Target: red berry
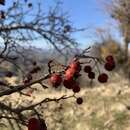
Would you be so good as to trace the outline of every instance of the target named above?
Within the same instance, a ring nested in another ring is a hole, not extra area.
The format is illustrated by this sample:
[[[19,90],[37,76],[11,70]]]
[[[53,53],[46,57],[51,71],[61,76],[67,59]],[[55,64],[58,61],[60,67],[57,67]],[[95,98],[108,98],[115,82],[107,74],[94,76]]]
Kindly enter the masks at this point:
[[[80,87],[78,85],[74,85],[73,88],[73,92],[76,93],[80,92]]]
[[[40,124],[39,120],[35,118],[31,118],[30,120],[29,118],[28,125],[28,130],[40,130]]]
[[[89,74],[88,72],[88,76],[90,79],[94,79],[95,77],[95,73],[94,72],[90,72]]]
[[[52,75],[50,79],[50,81],[53,86],[53,87],[57,87],[61,84],[62,80],[61,76],[59,75],[61,74],[56,73],[52,74]]]
[[[115,60],[114,59],[112,55],[109,55],[105,58],[107,62],[111,62]]]
[[[100,83],[104,83],[107,82],[108,78],[108,75],[104,73],[103,73],[98,76],[98,80]]]
[[[73,77],[76,71],[74,68],[69,68],[65,71],[65,75],[64,76],[66,80],[71,80]]]
[[[68,66],[73,69],[77,72],[80,72],[81,70],[81,66],[79,61],[74,61]]]
[[[72,79],[70,80],[65,80],[63,81],[63,85],[68,89],[72,89],[76,82]]]
[[[79,104],[79,105],[83,103],[83,99],[80,97],[76,99],[77,104]]]
[[[92,69],[91,66],[87,65],[84,67],[84,72],[89,73],[93,70]]]
[[[108,71],[112,71],[115,67],[115,62],[107,62],[106,64],[105,62],[104,68]]]

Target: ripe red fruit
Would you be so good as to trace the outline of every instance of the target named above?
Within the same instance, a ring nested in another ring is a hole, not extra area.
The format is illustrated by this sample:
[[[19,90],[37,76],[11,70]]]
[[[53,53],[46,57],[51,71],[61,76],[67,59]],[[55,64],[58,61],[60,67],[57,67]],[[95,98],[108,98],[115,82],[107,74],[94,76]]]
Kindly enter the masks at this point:
[[[91,66],[87,65],[84,67],[84,72],[89,73],[93,70],[92,69]]]
[[[104,73],[103,73],[98,76],[98,80],[100,83],[104,83],[107,82],[108,78],[108,75]]]
[[[112,71],[115,67],[115,62],[107,62],[106,64],[105,62],[104,68],[108,71]]]
[[[95,77],[95,73],[94,72],[90,72],[89,74],[88,72],[88,76],[90,79],[94,79]]]
[[[76,71],[74,68],[69,68],[65,71],[65,75],[64,76],[66,80],[71,80],[73,77]]]
[[[76,83],[73,79],[69,80],[64,80],[63,83],[64,87],[66,87],[68,89],[72,89],[73,87]]]
[[[56,73],[52,74],[52,75],[50,79],[50,81],[53,86],[53,87],[57,87],[61,84],[62,80],[62,77],[59,75],[61,74]]]
[[[80,97],[76,99],[77,104],[79,104],[79,105],[83,103],[83,99]]]
[[[80,87],[78,85],[74,85],[73,88],[73,92],[76,93],[80,92]]]
[[[107,62],[111,62],[115,60],[114,59],[112,55],[108,55],[105,59]]]
[[[81,66],[79,61],[75,61],[73,62],[68,66],[71,68],[75,70],[77,71],[75,72],[80,72],[81,70]]]
[[[40,130],[40,123],[38,119],[34,118],[30,118],[28,122],[28,130]]]

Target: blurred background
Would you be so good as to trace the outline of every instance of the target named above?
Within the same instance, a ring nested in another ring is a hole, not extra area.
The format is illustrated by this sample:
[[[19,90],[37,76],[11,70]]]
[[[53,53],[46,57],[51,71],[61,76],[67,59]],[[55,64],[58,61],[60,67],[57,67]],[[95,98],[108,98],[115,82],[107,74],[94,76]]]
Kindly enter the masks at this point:
[[[109,77],[108,82],[103,84],[99,83],[96,76],[92,83],[85,72],[81,72],[81,77],[77,80],[80,83],[81,91],[75,95],[83,98],[83,104],[77,105],[74,98],[60,101],[58,103],[54,102],[49,102],[37,107],[37,109],[43,116],[47,124],[48,130],[130,130],[130,56],[129,52],[130,34],[130,0],[59,0],[14,0],[6,0],[6,4],[4,6],[0,6],[1,13],[0,18],[0,49],[1,53],[0,62],[0,81],[4,81],[10,85],[20,85],[27,74],[32,68],[32,64],[35,60],[42,70],[39,73],[34,75],[32,79],[38,79],[48,72],[48,62],[53,59],[60,64],[67,65],[72,59],[76,55],[80,54],[86,48],[90,47],[88,55],[98,58],[104,61],[107,56],[111,55],[114,57],[116,64],[114,71],[108,73],[104,68],[104,64],[99,64],[100,73],[107,73]],[[62,96],[63,94],[68,95],[74,94],[73,92],[63,87],[55,89],[51,87],[47,80],[43,83],[48,84],[48,89],[44,89],[38,84],[33,85],[29,88],[22,91],[26,93],[30,90],[36,90],[31,93],[31,96],[21,95],[20,96],[16,93],[7,96],[0,97],[0,101],[8,104],[8,100],[14,108],[26,105],[36,103],[45,98],[54,98]],[[1,130],[9,130],[20,129],[15,121],[9,122],[5,120],[1,120],[0,124]],[[10,71],[14,74],[11,77],[5,76]],[[95,69],[94,71],[97,77],[99,73],[96,69]],[[0,92],[7,88],[1,87]],[[29,111],[27,115],[34,115]],[[59,70],[59,66],[53,69]],[[8,59],[3,61],[4,56]],[[16,58],[16,60],[11,59],[10,57]],[[26,129],[24,126],[21,130]],[[85,58],[84,61],[88,61]]]

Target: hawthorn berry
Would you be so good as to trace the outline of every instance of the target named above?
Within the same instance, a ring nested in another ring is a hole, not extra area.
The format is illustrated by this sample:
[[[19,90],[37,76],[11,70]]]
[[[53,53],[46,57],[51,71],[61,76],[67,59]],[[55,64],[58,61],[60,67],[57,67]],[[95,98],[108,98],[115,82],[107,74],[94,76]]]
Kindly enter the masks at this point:
[[[73,77],[76,71],[74,68],[69,68],[65,71],[65,75],[64,76],[66,80],[71,80]]]
[[[109,62],[105,63],[104,68],[108,71],[112,71],[115,67],[115,62],[113,61],[114,62]]]
[[[75,61],[73,62],[68,66],[73,69],[77,72],[80,72],[81,70],[81,66],[79,61]]]
[[[100,83],[104,83],[108,81],[108,75],[104,73],[103,73],[98,76],[98,80]]]
[[[113,56],[111,55],[109,55],[104,59],[108,62],[113,62],[114,60]]]
[[[84,72],[89,73],[93,70],[92,69],[90,65],[86,65],[84,68]]]
[[[68,89],[73,89],[73,86],[77,83],[72,79],[70,80],[64,80],[63,83],[64,87]]]
[[[90,79],[94,79],[95,77],[95,73],[94,72],[90,72],[89,74],[88,72],[88,76]]]
[[[28,126],[27,124],[28,128],[28,130],[40,130],[40,121],[38,119],[34,118],[30,118],[28,122]]]
[[[76,99],[76,103],[79,104],[79,105],[83,103],[83,99],[80,97]]]
[[[59,73],[56,73],[52,74],[52,75],[50,79],[50,81],[53,87],[57,87],[61,84],[62,80],[62,78]]]
[[[80,87],[78,85],[74,85],[73,88],[73,92],[76,93],[80,92]]]

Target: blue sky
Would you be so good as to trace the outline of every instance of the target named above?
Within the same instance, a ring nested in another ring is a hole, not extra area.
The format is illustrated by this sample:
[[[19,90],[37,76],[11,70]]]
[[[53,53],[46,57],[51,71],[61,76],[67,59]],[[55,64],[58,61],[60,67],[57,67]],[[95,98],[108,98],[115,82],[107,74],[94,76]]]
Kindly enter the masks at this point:
[[[70,19],[75,27],[79,28],[83,28],[85,27],[89,28],[84,32],[81,32],[74,35],[76,39],[80,42],[81,42],[83,47],[89,45],[90,45],[96,40],[95,33],[95,28],[108,28],[114,36],[115,37],[118,39],[120,38],[116,30],[116,26],[117,28],[115,21],[112,20],[107,13],[106,13],[101,5],[102,4],[98,2],[101,0],[61,0],[63,1],[62,10],[69,13]],[[43,7],[45,10],[49,8],[50,6],[54,6],[54,3],[58,0],[37,0],[38,1],[42,1],[44,5]],[[28,2],[33,2],[31,3],[35,4],[36,0],[32,0],[28,0]],[[38,41],[38,46],[40,46],[40,41]],[[10,4],[10,2],[11,1],[8,1],[9,3],[6,4]]]
[[[120,39],[120,35],[118,34],[117,27],[117,23],[113,20],[110,17],[105,11],[103,8],[103,7],[99,1],[101,0],[63,0],[62,10],[67,11],[68,11],[70,18],[70,19],[73,23],[75,27],[79,28],[83,28],[85,27],[89,28],[84,32],[78,33],[74,36],[76,37],[78,41],[82,43],[83,47],[88,46],[95,42],[96,38],[95,37],[95,28],[108,28],[108,30],[112,33],[113,37],[114,37],[119,40]],[[47,7],[53,5],[55,0],[44,0],[44,2],[46,2]]]

